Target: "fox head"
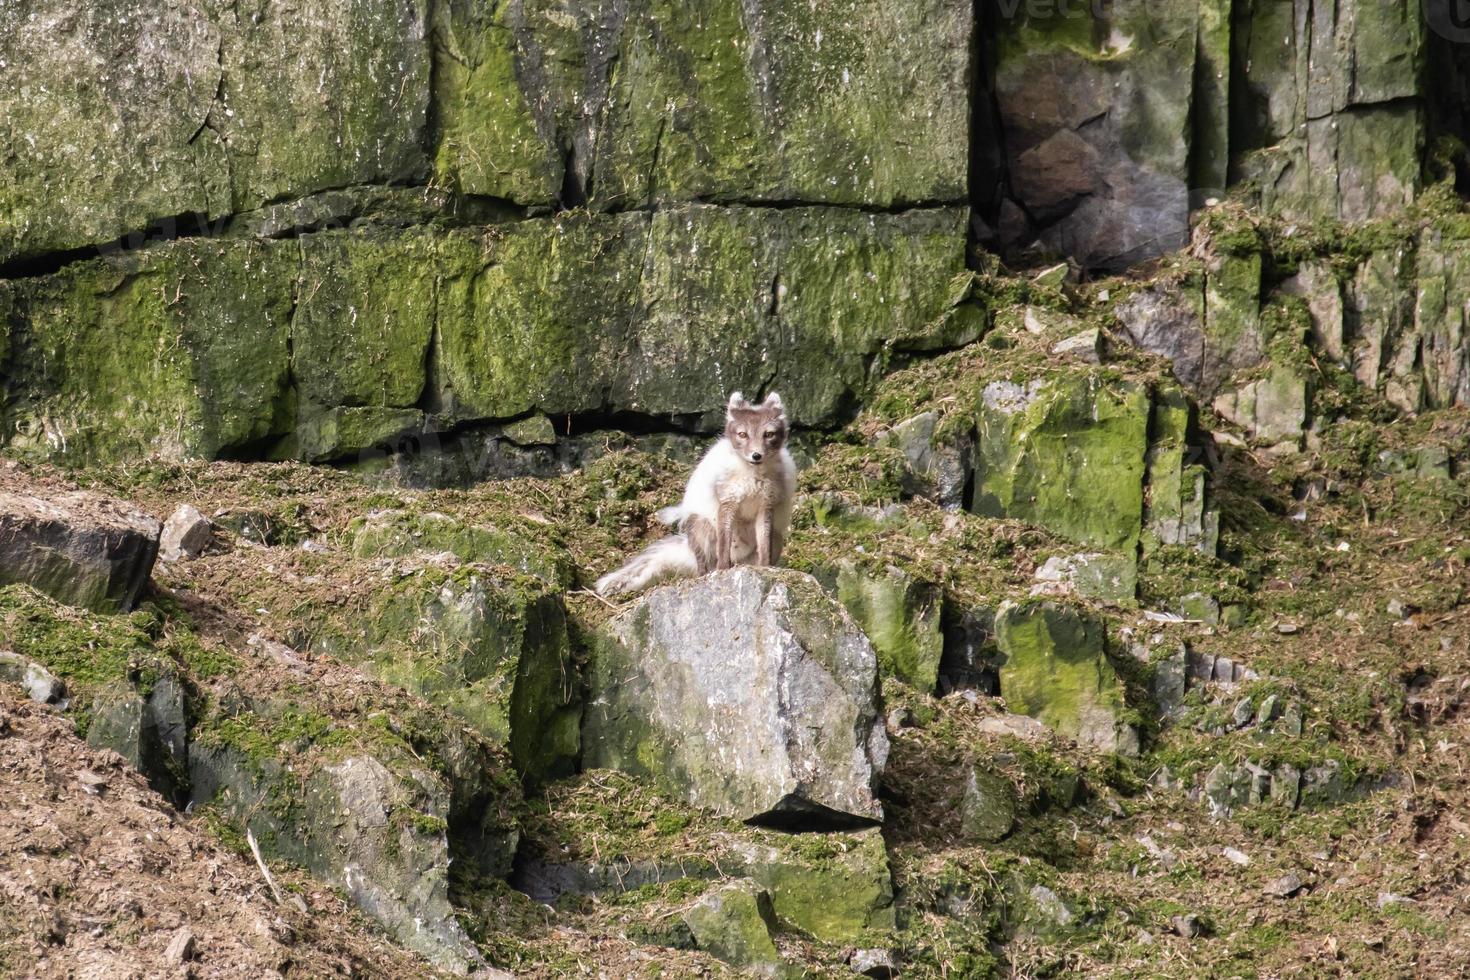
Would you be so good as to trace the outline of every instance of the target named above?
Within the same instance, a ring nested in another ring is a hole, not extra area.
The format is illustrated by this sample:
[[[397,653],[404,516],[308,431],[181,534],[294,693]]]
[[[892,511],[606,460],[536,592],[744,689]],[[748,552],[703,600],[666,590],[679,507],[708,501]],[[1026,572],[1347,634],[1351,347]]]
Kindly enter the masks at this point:
[[[740,392],[734,392],[727,406],[726,437],[743,459],[754,465],[776,457],[786,444],[788,427],[783,404],[778,394],[772,392],[760,404],[750,404]]]

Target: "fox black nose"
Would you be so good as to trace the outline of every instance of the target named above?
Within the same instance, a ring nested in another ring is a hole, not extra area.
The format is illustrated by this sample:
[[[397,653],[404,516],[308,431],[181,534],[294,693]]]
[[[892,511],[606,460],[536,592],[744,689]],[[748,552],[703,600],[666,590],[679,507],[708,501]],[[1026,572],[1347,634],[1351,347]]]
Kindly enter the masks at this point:
[[[757,451],[750,454],[750,458],[752,462],[759,462],[763,459],[763,454]]]

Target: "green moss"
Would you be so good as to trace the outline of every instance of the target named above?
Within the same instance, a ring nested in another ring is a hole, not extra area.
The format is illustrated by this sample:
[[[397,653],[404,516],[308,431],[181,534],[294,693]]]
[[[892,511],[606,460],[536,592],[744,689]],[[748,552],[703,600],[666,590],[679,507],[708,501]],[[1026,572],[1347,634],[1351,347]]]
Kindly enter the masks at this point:
[[[283,431],[289,416],[287,341],[294,275],[294,250],[289,243],[189,240],[69,266],[61,273],[28,283],[24,354],[12,374],[21,400],[9,446],[16,451],[81,461],[155,454],[171,458],[213,458]]]
[[[1098,620],[1050,602],[1043,601],[1004,606],[997,615],[996,640],[1006,659],[1000,671],[1001,692],[1011,710],[1037,718],[1056,731],[1107,751],[1137,752],[1137,734],[1127,722],[1123,683],[1106,655],[1103,626]]]
[[[131,616],[91,614],[56,602],[26,586],[14,585],[0,588],[0,645],[36,661],[69,683],[84,709],[91,695],[104,688],[121,685],[146,696],[167,664],[156,650],[151,636]]]
[[[973,511],[989,517],[1019,519],[1042,526],[1082,544],[1125,552],[1136,550],[1142,529],[1144,475],[1149,423],[1149,393],[1143,385],[1110,383],[1102,377],[1070,376],[1023,386],[994,383],[986,388],[978,408],[978,440]]]

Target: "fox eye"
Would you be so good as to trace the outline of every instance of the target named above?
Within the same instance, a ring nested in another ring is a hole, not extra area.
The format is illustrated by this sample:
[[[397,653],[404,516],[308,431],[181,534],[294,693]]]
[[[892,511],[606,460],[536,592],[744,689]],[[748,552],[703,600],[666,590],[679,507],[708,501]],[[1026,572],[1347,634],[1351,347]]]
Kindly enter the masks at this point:
[[[739,438],[743,439],[748,438],[748,433],[745,431],[739,431],[737,434]]]

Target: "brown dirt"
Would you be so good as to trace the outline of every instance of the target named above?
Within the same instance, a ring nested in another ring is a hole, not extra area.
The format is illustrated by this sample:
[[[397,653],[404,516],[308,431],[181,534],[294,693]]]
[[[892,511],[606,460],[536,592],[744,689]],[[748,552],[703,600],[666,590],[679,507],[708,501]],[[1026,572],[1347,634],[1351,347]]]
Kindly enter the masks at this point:
[[[302,874],[279,867],[273,872],[286,901],[278,906],[251,858],[233,852],[172,808],[112,751],[88,748],[64,714],[33,704],[5,685],[0,688],[0,900],[0,975],[22,978],[180,978],[341,977],[416,978],[437,975],[422,962],[392,947],[340,898]],[[182,964],[171,963],[166,954],[172,940],[183,927],[194,933],[194,955]]]

